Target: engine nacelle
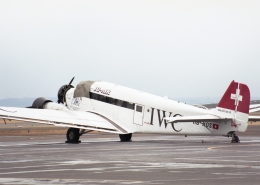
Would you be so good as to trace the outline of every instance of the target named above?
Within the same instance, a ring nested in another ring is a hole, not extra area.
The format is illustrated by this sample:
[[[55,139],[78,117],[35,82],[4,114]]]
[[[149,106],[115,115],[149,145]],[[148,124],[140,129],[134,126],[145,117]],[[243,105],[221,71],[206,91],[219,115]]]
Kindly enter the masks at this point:
[[[43,109],[60,110],[67,111],[69,110],[64,106],[60,104],[53,102],[52,101],[47,99],[43,97],[40,97],[36,99],[33,103],[31,107],[28,107],[28,108]]]
[[[33,103],[31,107],[28,108],[44,109],[43,108],[46,103],[52,102],[52,101],[47,99],[43,97],[40,97],[36,99]]]

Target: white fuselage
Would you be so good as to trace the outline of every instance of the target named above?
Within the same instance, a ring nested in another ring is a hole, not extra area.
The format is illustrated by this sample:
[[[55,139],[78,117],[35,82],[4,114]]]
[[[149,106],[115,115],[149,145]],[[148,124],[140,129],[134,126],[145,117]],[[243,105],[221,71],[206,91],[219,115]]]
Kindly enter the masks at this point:
[[[135,133],[166,133],[188,135],[207,135],[211,134],[218,135],[225,135],[231,131],[237,131],[236,127],[233,127],[230,122],[222,123],[223,124],[208,122],[191,122],[167,124],[165,120],[163,120],[164,117],[185,116],[189,116],[210,114],[212,110],[207,110],[182,103],[136,90],[110,83],[104,82],[95,82],[91,85],[90,92],[90,97],[79,97],[73,98],[75,89],[74,87],[67,92],[66,97],[67,107],[71,110],[85,111],[94,112],[100,114],[116,123],[120,123],[123,128],[129,129]]]

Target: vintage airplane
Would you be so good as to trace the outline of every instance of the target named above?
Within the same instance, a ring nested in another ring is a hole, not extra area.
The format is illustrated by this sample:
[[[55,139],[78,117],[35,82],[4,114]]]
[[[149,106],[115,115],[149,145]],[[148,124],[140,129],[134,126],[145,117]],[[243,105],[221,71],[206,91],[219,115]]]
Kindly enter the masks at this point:
[[[84,81],[79,83],[75,88],[71,85],[74,79],[67,85],[62,86],[58,92],[58,103],[53,102],[44,98],[37,98],[33,103],[31,107],[24,108],[4,107],[0,107],[0,118],[10,120],[18,120],[38,123],[47,124],[69,128],[66,135],[68,143],[78,143],[80,136],[91,131],[99,131],[119,134],[121,141],[130,141],[133,133],[158,133],[188,135],[220,135],[232,137],[232,142],[239,142],[239,139],[234,132],[242,132],[246,131],[248,124],[248,120],[253,121],[260,120],[259,116],[249,116],[250,92],[248,87],[244,84],[232,81],[216,108],[212,110],[208,110],[168,99],[118,85],[110,83],[98,81]],[[260,110],[260,107],[255,107],[252,112]]]

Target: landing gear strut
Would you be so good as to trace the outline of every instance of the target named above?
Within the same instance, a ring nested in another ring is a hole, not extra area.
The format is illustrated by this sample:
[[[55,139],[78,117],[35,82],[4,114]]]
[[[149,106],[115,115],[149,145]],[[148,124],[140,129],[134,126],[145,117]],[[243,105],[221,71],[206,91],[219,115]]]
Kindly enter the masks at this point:
[[[128,133],[130,134],[119,134],[119,135],[121,142],[127,142],[131,141],[132,133]]]
[[[80,136],[79,129],[75,128],[69,128],[66,135],[67,139],[66,143],[79,143],[82,141],[79,141]]]
[[[235,132],[231,133],[228,135],[232,137],[231,143],[239,143],[240,142],[239,138],[235,133]]]

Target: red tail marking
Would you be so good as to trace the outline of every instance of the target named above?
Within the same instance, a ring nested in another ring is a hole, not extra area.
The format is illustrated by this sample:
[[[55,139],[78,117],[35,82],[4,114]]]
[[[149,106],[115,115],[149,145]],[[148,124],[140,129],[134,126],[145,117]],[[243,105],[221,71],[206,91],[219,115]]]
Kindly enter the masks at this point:
[[[219,103],[218,106],[219,107],[227,109],[233,110],[244,113],[249,114],[250,96],[250,92],[248,87],[244,84],[240,84],[236,82],[232,81],[222,98]]]

